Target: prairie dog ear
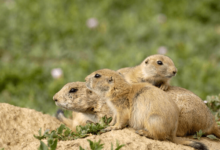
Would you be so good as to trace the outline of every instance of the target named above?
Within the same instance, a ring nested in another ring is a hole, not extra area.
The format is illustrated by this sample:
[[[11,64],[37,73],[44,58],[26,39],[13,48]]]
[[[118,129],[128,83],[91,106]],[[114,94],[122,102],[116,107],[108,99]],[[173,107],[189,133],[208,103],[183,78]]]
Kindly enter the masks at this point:
[[[86,89],[86,94],[91,95],[92,93],[92,91],[88,89]]]
[[[150,59],[146,59],[145,62],[145,64],[148,64],[149,60]]]
[[[109,77],[108,80],[109,83],[113,82],[113,77]]]

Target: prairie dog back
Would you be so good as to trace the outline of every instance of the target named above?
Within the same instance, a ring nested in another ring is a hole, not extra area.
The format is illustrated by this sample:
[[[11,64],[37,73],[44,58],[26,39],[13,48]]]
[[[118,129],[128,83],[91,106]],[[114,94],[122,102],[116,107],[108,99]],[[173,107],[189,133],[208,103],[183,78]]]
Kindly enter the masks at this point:
[[[147,84],[141,83],[140,84],[136,83],[137,84],[133,84],[134,93],[132,93],[131,97],[133,106],[132,108],[130,122],[129,124],[136,130],[141,129],[148,129],[149,132],[153,132],[150,135],[154,135],[154,139],[163,140],[168,140],[172,139],[172,135],[170,131],[171,131],[176,128],[178,120],[179,115],[178,117],[179,112],[178,108],[174,102],[175,101],[171,100],[169,96],[161,90],[153,86]],[[157,133],[153,133],[157,132],[157,130],[161,131]]]

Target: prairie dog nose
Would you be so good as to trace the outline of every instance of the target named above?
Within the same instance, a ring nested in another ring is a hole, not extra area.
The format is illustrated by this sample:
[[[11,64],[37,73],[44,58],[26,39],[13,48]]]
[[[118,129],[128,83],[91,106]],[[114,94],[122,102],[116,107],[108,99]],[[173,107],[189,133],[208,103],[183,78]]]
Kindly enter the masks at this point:
[[[176,75],[177,71],[177,68],[173,68],[173,75]]]
[[[55,95],[54,97],[53,95],[53,99],[56,103],[58,100]]]

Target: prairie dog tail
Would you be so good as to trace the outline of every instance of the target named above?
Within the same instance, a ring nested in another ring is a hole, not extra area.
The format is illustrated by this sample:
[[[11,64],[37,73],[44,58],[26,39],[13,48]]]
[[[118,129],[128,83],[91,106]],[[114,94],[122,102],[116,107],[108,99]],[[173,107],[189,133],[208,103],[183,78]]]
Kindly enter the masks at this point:
[[[180,144],[192,147],[195,149],[200,150],[208,150],[208,148],[206,147],[207,146],[202,143],[194,141],[182,139],[178,137],[175,137],[173,140],[174,143]]]

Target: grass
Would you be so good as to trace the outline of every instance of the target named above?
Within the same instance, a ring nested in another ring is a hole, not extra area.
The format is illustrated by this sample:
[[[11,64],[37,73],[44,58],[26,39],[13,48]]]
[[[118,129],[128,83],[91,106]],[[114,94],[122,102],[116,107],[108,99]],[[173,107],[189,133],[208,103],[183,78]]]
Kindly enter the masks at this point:
[[[220,126],[220,95],[210,95],[212,96],[207,96],[206,100],[204,101],[208,107],[215,117],[215,119],[218,125]]]
[[[68,1],[36,0],[32,1],[24,0],[2,0],[0,7],[0,69],[1,73],[0,80],[0,102],[8,103],[17,106],[31,108],[51,115],[55,114],[57,108],[52,99],[53,95],[64,85],[68,82],[79,81],[84,81],[85,76],[98,69],[107,68],[115,70],[120,68],[137,65],[147,56],[158,53],[162,46],[167,50],[166,54],[172,58],[178,69],[178,75],[172,80],[171,85],[178,86],[188,89],[204,99],[209,95],[217,95],[220,90],[218,83],[220,82],[220,66],[218,62],[220,61],[220,47],[219,38],[220,30],[219,22],[220,9],[219,2],[215,0],[202,0],[198,1],[182,0],[177,1],[167,0],[168,1],[159,0],[135,1],[129,0],[125,2],[116,0],[106,0],[101,2],[96,0],[88,1]],[[63,76],[58,79],[52,77],[50,71],[55,68],[61,68],[63,72]],[[98,23],[96,27],[92,28],[87,25],[88,19],[95,18]]]
[[[89,142],[91,150],[99,150],[103,149],[103,145],[105,144],[101,144],[101,140],[100,140],[97,142],[94,141],[94,142],[88,139],[87,141]],[[86,150],[84,149],[83,149],[80,145],[80,150]]]
[[[53,142],[52,140],[52,144],[48,143],[47,146],[44,142],[40,141],[40,148],[39,146],[38,150],[55,150],[57,146],[57,140],[56,138]],[[87,141],[88,141],[90,145],[90,149],[93,150],[102,150],[104,147],[103,148],[104,144],[101,144],[101,140],[97,141],[99,142],[89,140],[88,138]],[[125,145],[119,145],[118,141],[116,141],[116,146],[115,150],[119,150]],[[79,149],[80,150],[86,150],[80,146]],[[111,150],[113,150],[113,145],[111,142]]]
[[[201,138],[204,134],[202,130],[198,130],[200,131],[197,131],[195,135],[194,134],[193,138],[200,140]],[[213,135],[207,135],[206,137],[212,140],[218,140],[216,141],[220,140],[220,139]]]
[[[215,117],[216,120],[218,125],[220,125],[220,95],[213,95],[211,96],[207,96],[207,97],[205,101],[206,105],[208,106]]]
[[[101,140],[100,140],[97,142],[94,141],[94,142],[88,139],[87,141],[91,144],[90,145],[91,150],[102,150],[104,147],[103,148],[104,144],[101,144]],[[125,145],[120,145],[116,139],[116,146],[115,150],[119,150]],[[111,150],[113,150],[113,145],[111,142]],[[86,150],[84,149],[83,149],[80,145],[80,150]]]
[[[100,121],[100,122],[95,124],[91,123],[86,124],[85,126],[81,126],[81,125],[76,127],[76,132],[71,131],[69,128],[62,124],[59,128],[50,132],[49,130],[46,130],[42,136],[41,132],[41,128],[39,131],[39,135],[34,135],[34,137],[40,140],[44,139],[48,139],[48,140],[52,139],[63,140],[61,141],[70,140],[75,140],[75,139],[87,137],[90,134],[100,134],[101,130],[108,126],[108,125],[111,120],[111,118],[109,118],[103,117]]]
[[[196,133],[193,137],[194,138],[200,140],[200,138],[205,134],[201,131],[203,130],[200,130],[197,132]]]
[[[52,130],[51,132],[48,130],[45,131],[43,135],[41,129],[39,131],[39,135],[34,135],[35,138],[39,140],[40,140],[40,148],[39,146],[38,150],[55,150],[57,146],[58,141],[74,140],[80,138],[84,138],[92,134],[100,134],[102,129],[106,128],[111,121],[112,118],[103,117],[99,122],[99,123],[94,124],[92,123],[88,123],[84,126],[77,126],[76,131],[76,132],[71,131],[69,128],[62,124],[60,127],[55,130]],[[103,145],[105,144],[101,144],[101,140],[100,139],[97,143],[96,141],[87,140],[90,144],[90,146],[91,150],[99,150],[103,149]],[[117,140],[116,145],[116,149],[114,150],[118,150],[124,146],[125,145],[120,145]],[[41,141],[43,139],[47,139],[47,146],[45,143]],[[81,147],[80,145],[80,150],[85,150]],[[111,145],[111,149],[113,150],[113,145]]]
[[[211,96],[207,96],[206,100],[203,102],[205,102],[207,106],[211,111],[215,117],[216,122],[220,127],[220,95],[213,95]],[[199,140],[200,140],[200,139],[204,134],[202,130],[200,130],[192,137]],[[209,137],[207,138],[214,140],[220,140],[220,139],[219,139],[215,136],[213,135],[208,135],[205,137]]]

